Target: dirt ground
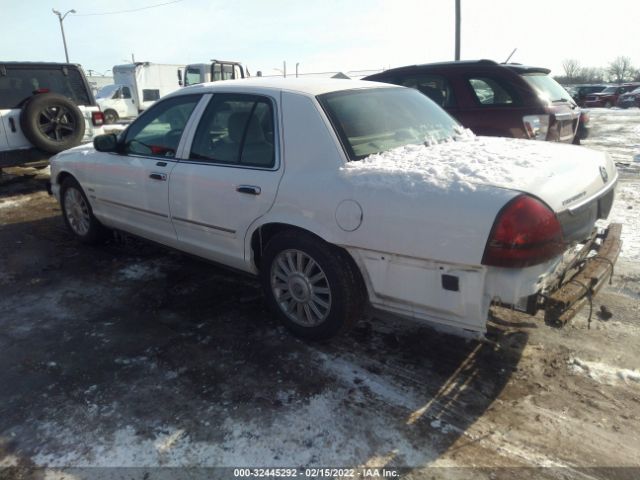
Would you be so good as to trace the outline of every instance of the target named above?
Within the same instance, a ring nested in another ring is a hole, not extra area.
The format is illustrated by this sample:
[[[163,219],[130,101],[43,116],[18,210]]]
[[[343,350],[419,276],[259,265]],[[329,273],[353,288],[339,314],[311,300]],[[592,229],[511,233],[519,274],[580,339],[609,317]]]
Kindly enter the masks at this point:
[[[360,323],[351,333],[328,344],[305,343],[292,337],[268,314],[256,280],[139,240],[117,237],[101,248],[78,245],[64,228],[57,203],[44,192],[47,170],[9,169],[0,180],[0,478],[50,479],[111,478],[234,478],[233,471],[206,467],[398,467],[406,478],[502,478],[640,479],[640,269],[632,235],[617,265],[613,282],[594,299],[590,329],[588,306],[563,330],[546,326],[540,317],[531,318],[503,309],[494,309],[486,341],[470,340],[438,332],[418,323],[372,318]],[[621,186],[630,192],[617,216],[637,227],[639,175],[629,155],[615,151],[624,159]],[[586,145],[608,148],[597,136]]]

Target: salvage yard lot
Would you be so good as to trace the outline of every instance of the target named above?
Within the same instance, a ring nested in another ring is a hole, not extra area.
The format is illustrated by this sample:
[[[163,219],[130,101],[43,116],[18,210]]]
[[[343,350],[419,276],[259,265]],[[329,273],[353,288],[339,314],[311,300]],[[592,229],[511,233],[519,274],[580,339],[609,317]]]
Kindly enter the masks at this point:
[[[269,316],[256,280],[138,240],[120,237],[99,248],[78,245],[63,226],[58,205],[43,191],[46,173],[23,169],[11,170],[0,187],[0,468],[0,477],[42,478],[36,467],[48,466],[48,478],[89,478],[117,470],[89,468],[64,474],[67,467],[141,467],[125,478],[158,478],[160,467],[256,466],[319,467],[405,466],[414,478],[467,478],[470,467],[494,470],[474,470],[475,478],[513,478],[516,467],[547,467],[527,474],[531,478],[637,478],[640,474],[640,253],[640,164],[633,161],[640,148],[640,109],[592,111],[592,136],[585,145],[609,151],[619,163],[622,177],[611,221],[622,221],[624,245],[613,282],[595,298],[590,326],[588,305],[564,330],[547,327],[540,317],[531,318],[503,309],[493,309],[487,341],[467,340],[437,332],[417,323],[373,318],[359,323],[352,332],[327,344],[309,344],[293,338]],[[170,478],[190,478],[188,471],[173,471]]]

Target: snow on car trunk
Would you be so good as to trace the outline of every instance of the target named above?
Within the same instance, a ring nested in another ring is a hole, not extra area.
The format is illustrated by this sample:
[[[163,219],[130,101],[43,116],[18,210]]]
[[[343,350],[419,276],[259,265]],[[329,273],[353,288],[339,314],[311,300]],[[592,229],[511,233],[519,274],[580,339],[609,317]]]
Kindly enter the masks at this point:
[[[561,211],[596,194],[618,177],[613,162],[603,153],[574,146],[505,138],[463,136],[458,139],[432,145],[409,145],[369,156],[363,160],[350,162],[343,167],[343,174],[354,184],[377,189],[390,189],[410,195],[418,195],[425,190],[474,190],[482,184],[526,192],[540,197],[556,211]]]

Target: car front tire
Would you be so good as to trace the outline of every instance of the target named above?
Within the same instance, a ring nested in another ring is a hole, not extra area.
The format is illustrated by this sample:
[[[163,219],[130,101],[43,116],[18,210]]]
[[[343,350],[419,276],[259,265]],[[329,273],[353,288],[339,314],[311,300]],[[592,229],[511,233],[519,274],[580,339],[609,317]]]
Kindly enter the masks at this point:
[[[83,243],[88,244],[96,244],[104,241],[107,236],[107,230],[94,216],[89,202],[84,192],[78,182],[73,177],[68,177],[62,181],[60,193],[61,205],[64,221],[67,227],[75,237]]]
[[[300,337],[311,340],[326,340],[349,328],[362,315],[365,302],[365,293],[354,264],[347,253],[307,233],[295,230],[289,230],[278,234],[269,241],[263,253],[260,271],[261,282],[270,308],[291,332]]]

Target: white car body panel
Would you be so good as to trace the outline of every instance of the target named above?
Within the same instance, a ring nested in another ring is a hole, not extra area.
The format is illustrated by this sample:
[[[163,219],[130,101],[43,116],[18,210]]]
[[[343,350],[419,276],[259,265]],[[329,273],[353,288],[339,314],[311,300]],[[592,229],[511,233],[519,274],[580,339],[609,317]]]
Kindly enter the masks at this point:
[[[342,171],[347,158],[338,138],[315,96],[322,93],[349,88],[387,88],[379,83],[332,81],[303,82],[262,79],[224,82],[192,86],[174,94],[228,92],[258,94],[272,98],[278,116],[276,162],[273,170],[230,167],[186,161],[195,126],[209,98],[203,98],[187,124],[175,159],[167,162],[167,182],[155,182],[147,177],[159,159],[130,158],[78,148],[57,155],[52,162],[52,179],[64,171],[74,175],[90,193],[90,201],[97,217],[107,225],[117,227],[248,272],[257,273],[251,245],[253,235],[265,224],[280,223],[302,228],[348,251],[360,268],[372,306],[400,315],[484,333],[489,306],[495,300],[515,304],[522,298],[539,291],[546,278],[562,260],[561,256],[537,266],[511,269],[482,266],[482,257],[495,217],[509,201],[524,192],[540,198],[558,213],[575,207],[589,197],[600,194],[614,185],[618,176],[613,163],[604,154],[573,146],[543,145],[549,160],[534,183],[523,181],[518,187],[486,184],[469,191],[421,191],[417,197],[386,189],[372,189],[351,181]],[[254,196],[235,191],[240,184],[260,186],[262,194]],[[126,209],[100,202],[100,191],[133,208]],[[457,277],[460,286],[456,292],[443,287],[443,274]],[[53,190],[59,197],[59,187],[54,181]],[[534,148],[542,143],[528,142]],[[550,179],[541,183],[540,176]]]

